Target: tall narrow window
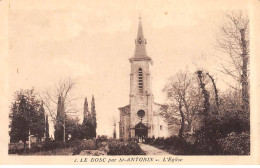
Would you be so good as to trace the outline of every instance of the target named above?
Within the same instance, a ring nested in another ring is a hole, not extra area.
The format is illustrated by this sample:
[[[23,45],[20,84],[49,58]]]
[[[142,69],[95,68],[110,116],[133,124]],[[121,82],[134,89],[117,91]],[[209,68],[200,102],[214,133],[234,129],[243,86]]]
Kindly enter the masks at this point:
[[[143,89],[143,75],[142,70],[143,69],[139,68],[138,73],[138,82],[139,90],[142,91]]]

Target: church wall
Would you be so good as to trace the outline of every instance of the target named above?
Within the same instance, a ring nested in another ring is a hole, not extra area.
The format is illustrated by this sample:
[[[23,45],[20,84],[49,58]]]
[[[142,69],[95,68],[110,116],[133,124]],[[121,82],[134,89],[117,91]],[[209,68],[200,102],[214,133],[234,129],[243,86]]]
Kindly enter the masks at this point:
[[[149,64],[148,62],[144,60],[145,61],[135,61],[132,63],[131,64],[131,77],[130,81],[131,85],[130,91],[131,91],[130,95],[143,95],[145,96],[146,94],[151,92],[149,88],[150,88],[150,79],[149,81],[150,75],[149,68]],[[138,72],[139,68],[142,68],[143,76],[143,92],[140,92],[138,86]]]
[[[130,78],[131,85],[130,83],[131,89],[130,95],[131,115],[131,127],[134,128],[136,124],[137,124],[142,120],[137,116],[137,112],[140,110],[145,110],[145,115],[142,121],[146,126],[151,127],[152,123],[152,115],[153,117],[152,110],[153,97],[150,93],[150,77],[149,66],[149,62],[143,60],[141,61],[135,61],[131,63],[131,80]],[[139,68],[142,68],[143,80],[143,89],[141,92],[139,89],[138,74]],[[151,129],[149,129],[148,132],[148,136],[152,135]],[[134,134],[134,130],[132,130],[132,135],[134,138],[135,132]]]
[[[160,137],[169,137],[168,130],[168,122],[166,120],[161,114],[163,111],[164,110],[165,110],[161,105],[154,103],[153,106],[153,114],[154,112],[153,121],[153,133],[155,138]]]
[[[120,134],[119,138],[125,140],[129,139],[130,125],[130,106],[125,106],[127,107],[119,108],[120,114],[120,123],[119,136]]]

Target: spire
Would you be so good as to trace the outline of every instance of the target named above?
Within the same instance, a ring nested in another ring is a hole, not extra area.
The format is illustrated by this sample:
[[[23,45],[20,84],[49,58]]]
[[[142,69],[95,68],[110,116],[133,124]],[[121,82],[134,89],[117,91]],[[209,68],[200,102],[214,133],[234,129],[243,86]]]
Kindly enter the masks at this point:
[[[141,17],[139,17],[139,23],[137,37],[135,41],[136,46],[135,51],[135,55],[133,56],[138,57],[144,57],[148,56],[146,54],[146,39],[144,38],[142,24]]]
[[[139,15],[139,23],[137,37],[135,41],[135,52],[133,57],[128,60],[131,62],[137,60],[146,60],[150,61],[151,65],[152,63],[152,59],[148,56],[147,55],[146,50],[146,46],[147,42],[145,38],[144,37],[142,23],[141,17]]]

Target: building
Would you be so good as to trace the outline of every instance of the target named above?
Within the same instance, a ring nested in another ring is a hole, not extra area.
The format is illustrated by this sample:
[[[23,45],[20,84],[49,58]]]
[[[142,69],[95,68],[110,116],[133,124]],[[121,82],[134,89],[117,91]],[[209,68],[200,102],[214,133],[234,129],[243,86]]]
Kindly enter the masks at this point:
[[[139,23],[137,37],[135,41],[135,51],[134,56],[129,59],[131,64],[130,83],[130,88],[129,103],[131,104],[119,108],[120,114],[120,118],[119,135],[121,139],[126,140],[132,138],[136,138],[142,140],[148,137],[155,137],[153,138],[162,137],[168,137],[168,124],[165,118],[162,114],[167,111],[168,106],[155,103],[151,88],[151,74],[149,69],[153,62],[151,57],[146,54],[146,46],[147,42],[143,34],[143,30],[141,20],[139,17]]]

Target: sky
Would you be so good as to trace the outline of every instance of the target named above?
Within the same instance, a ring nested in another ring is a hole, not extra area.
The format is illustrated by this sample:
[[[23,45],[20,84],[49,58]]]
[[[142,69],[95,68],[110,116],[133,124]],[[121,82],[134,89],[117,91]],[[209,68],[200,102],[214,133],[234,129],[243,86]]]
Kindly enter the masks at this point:
[[[40,94],[46,90],[54,87],[56,83],[65,78],[70,77],[75,84],[73,96],[79,98],[76,103],[79,108],[83,108],[84,98],[87,97],[90,105],[91,96],[94,95],[96,101],[97,121],[97,134],[112,136],[113,128],[113,117],[119,122],[119,113],[118,108],[129,104],[130,74],[130,63],[128,59],[133,56],[138,25],[138,19],[141,14],[144,35],[147,40],[147,54],[154,60],[151,67],[152,81],[152,86],[155,102],[166,103],[166,98],[162,91],[167,79],[181,69],[188,68],[190,72],[194,72],[197,68],[207,69],[215,78],[219,87],[224,89],[226,87],[224,81],[227,77],[219,72],[221,60],[223,55],[216,50],[216,39],[219,27],[223,24],[224,14],[232,9],[246,8],[247,4],[239,3],[230,5],[216,2],[201,1],[197,3],[190,1],[166,1],[162,3],[155,1],[118,1],[118,3],[102,3],[102,1],[82,1],[69,9],[66,4],[56,9],[51,6],[33,8],[29,7],[20,8],[12,5],[9,14],[9,54],[8,58],[9,86],[9,100],[12,101],[14,92],[20,89],[29,89],[33,87]],[[77,116],[82,119],[83,112],[78,112]],[[51,125],[50,132],[54,131]]]

